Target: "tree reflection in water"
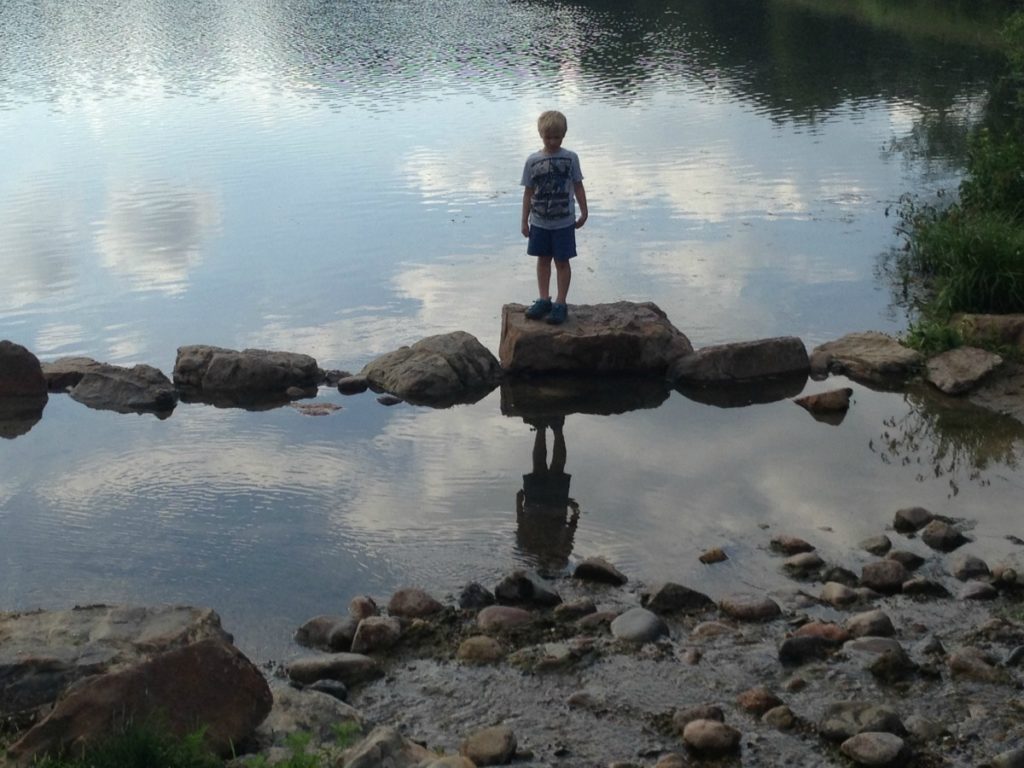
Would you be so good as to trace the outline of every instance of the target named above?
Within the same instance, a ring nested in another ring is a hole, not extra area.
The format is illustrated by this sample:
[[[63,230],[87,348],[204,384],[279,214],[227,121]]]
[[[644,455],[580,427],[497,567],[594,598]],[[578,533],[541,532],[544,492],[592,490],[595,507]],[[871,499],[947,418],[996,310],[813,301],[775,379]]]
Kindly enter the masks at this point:
[[[959,481],[965,478],[982,486],[991,484],[985,476],[986,471],[1001,465],[1017,470],[1024,439],[1024,426],[1016,419],[981,408],[965,400],[944,395],[927,385],[918,385],[902,395],[909,410],[883,421],[884,428],[877,446],[873,440],[869,446],[885,463],[921,467],[916,479],[922,483],[928,474],[938,478],[948,478],[949,498],[959,494]]]

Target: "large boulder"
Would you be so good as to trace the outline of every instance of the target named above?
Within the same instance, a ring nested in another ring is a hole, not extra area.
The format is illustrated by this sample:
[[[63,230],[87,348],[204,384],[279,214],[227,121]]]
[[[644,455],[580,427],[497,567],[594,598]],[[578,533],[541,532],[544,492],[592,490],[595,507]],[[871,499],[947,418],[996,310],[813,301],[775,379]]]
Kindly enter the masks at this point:
[[[952,319],[951,324],[968,344],[983,346],[1011,346],[1024,351],[1024,313],[995,315],[987,314],[968,314],[956,314]]]
[[[256,403],[263,401],[287,399],[286,391],[291,387],[308,388],[319,384],[324,375],[314,358],[304,354],[256,349],[247,349],[240,351],[205,345],[190,345],[178,347],[173,376],[175,385],[189,398],[226,405]]]
[[[806,349],[802,341],[794,336],[766,339],[718,345],[706,347],[676,360],[669,370],[669,379],[676,383],[697,383],[701,384],[749,382],[753,380],[804,375],[810,370]]]
[[[37,357],[23,346],[7,340],[0,340],[0,399],[14,397],[45,398],[47,390],[40,363]]]
[[[40,419],[47,400],[46,385],[39,360],[25,347],[3,339],[0,343],[0,437],[12,439],[28,432]]]
[[[115,411],[121,413],[155,413],[162,416],[168,415],[177,404],[178,394],[172,383],[160,370],[148,365],[141,364],[128,368],[110,365],[102,365],[83,374],[77,383],[68,392],[72,398],[94,409]]]
[[[268,684],[257,668],[236,648],[222,641],[210,639],[162,653],[129,669],[92,677],[77,684],[60,699],[50,713],[8,748],[8,757],[23,766],[41,757],[78,750],[109,736],[128,723],[152,723],[178,737],[184,737],[201,729],[206,746],[219,754],[228,755],[234,746],[246,739],[271,710],[273,700]]]
[[[210,609],[182,606],[143,607],[118,605],[94,605],[62,611],[41,611],[26,613],[0,613],[0,717],[18,716],[52,703],[67,686],[79,679],[135,664],[153,654],[209,638],[231,643],[231,636],[222,629],[219,616]]]
[[[835,373],[845,375],[854,380],[884,388],[901,386],[918,372],[924,359],[920,353],[907,347],[892,337],[879,332],[869,331],[848,334],[838,339],[818,346],[812,351],[811,360],[812,373]]]
[[[653,303],[616,302],[596,305],[573,305],[567,322],[561,325],[553,325],[524,318],[524,305],[510,304],[503,306],[499,358],[503,369],[511,373],[524,374],[558,373],[663,375],[674,359],[692,352],[692,346],[686,336],[672,325],[663,311]]]
[[[424,338],[411,346],[405,346],[377,358],[366,365],[361,373],[374,388],[388,392],[412,403],[440,407],[478,401],[498,384],[501,374],[497,359],[472,335],[463,330]]]
[[[976,347],[961,347],[943,352],[929,359],[926,364],[925,378],[944,393],[952,395],[959,395],[974,389],[991,373],[1002,365],[1004,359],[996,354]]]

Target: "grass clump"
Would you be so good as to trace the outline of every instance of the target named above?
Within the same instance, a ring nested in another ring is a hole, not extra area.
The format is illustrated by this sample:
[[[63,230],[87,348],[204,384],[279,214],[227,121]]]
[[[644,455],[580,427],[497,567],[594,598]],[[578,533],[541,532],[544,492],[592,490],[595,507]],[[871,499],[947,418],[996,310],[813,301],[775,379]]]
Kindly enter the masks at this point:
[[[40,768],[222,768],[223,762],[206,747],[201,730],[182,739],[148,726],[134,726],[95,744],[80,754],[44,758],[35,764]]]

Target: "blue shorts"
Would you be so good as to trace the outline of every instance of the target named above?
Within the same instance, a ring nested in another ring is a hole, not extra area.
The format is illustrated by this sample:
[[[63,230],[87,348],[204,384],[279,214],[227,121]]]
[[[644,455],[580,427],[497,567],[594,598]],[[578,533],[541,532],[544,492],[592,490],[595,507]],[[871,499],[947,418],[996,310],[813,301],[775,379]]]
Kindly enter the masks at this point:
[[[551,257],[558,261],[567,261],[577,255],[575,236],[575,224],[559,229],[545,229],[531,224],[529,231],[527,254],[532,256]]]

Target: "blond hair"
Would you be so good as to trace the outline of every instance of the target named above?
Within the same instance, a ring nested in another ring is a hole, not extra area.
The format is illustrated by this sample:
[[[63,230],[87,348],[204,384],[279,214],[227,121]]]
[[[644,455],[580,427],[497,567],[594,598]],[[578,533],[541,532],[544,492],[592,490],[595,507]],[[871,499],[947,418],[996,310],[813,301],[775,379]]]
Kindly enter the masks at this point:
[[[567,121],[565,115],[558,111],[550,110],[542,113],[539,117],[537,123],[538,131],[542,135],[549,131],[558,135],[564,136],[567,131]]]

